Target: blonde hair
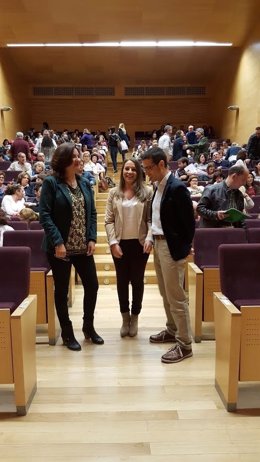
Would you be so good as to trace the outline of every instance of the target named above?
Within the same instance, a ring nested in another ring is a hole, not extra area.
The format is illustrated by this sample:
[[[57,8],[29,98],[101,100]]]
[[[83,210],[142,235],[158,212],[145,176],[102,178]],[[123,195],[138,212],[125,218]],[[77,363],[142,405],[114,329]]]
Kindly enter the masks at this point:
[[[39,215],[31,209],[27,207],[25,207],[20,211],[19,215],[22,220],[25,220],[29,222],[33,221],[37,221],[39,219]]]

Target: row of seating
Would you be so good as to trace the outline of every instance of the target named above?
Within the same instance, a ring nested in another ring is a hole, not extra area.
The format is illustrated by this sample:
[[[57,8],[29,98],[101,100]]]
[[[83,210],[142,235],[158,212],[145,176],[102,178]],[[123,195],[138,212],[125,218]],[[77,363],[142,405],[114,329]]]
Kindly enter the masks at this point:
[[[0,385],[14,385],[15,403],[18,415],[25,415],[36,391],[37,386],[36,375],[36,357],[35,342],[37,299],[36,295],[29,295],[31,251],[29,247],[1,247],[0,252],[0,361]]]
[[[47,327],[48,344],[55,345],[59,335],[60,331],[56,314],[54,299],[54,285],[52,273],[46,254],[41,248],[43,239],[44,231],[42,230],[18,230],[16,231],[6,231],[3,236],[3,247],[21,247],[23,246],[31,248],[30,265],[30,277],[29,294],[37,294],[37,316],[36,323],[42,331],[42,324]],[[74,285],[70,292],[70,305],[72,304]],[[16,282],[16,278],[12,280]]]
[[[213,293],[220,290],[219,262],[218,249],[221,244],[233,244],[260,243],[260,227],[258,228],[239,229],[231,228],[226,228],[196,229],[193,242],[194,253],[193,262],[188,262],[188,278],[189,304],[192,330],[195,342],[200,343],[203,338],[203,323],[214,321],[213,298]],[[240,264],[241,273],[243,273],[243,261]],[[209,338],[215,338],[214,335]]]
[[[8,220],[8,225],[12,227],[15,230],[41,230],[43,229],[42,226],[39,221],[33,221],[29,222],[24,220]]]
[[[220,274],[220,286],[221,292],[215,292],[213,297],[216,341],[215,380],[215,386],[222,400],[228,411],[233,411],[237,409],[239,394],[239,382],[260,382],[260,286],[259,282],[260,266],[260,244],[240,243],[236,244],[221,244],[218,250]],[[260,230],[250,230],[258,232],[258,240]]]

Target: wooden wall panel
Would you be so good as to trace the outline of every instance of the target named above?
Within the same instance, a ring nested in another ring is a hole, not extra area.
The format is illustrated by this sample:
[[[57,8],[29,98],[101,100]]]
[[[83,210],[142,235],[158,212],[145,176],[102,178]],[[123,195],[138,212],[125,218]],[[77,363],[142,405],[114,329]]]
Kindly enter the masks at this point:
[[[50,126],[57,130],[63,130],[64,128],[73,129],[77,128],[81,130],[86,127],[92,130],[107,130],[109,126],[116,125],[117,127],[120,122],[124,122],[132,138],[136,130],[149,130],[158,129],[163,123],[170,122],[175,126],[186,125],[192,123],[197,126],[206,124],[210,124],[209,115],[209,98],[203,98],[149,99],[140,98],[136,99],[132,98],[126,99],[60,99],[34,98],[30,100],[31,112],[31,126],[36,129],[40,129],[43,121],[47,120]]]
[[[14,109],[9,112],[0,112],[0,131],[1,137],[0,141],[3,141],[4,138],[13,139],[18,130],[22,130],[28,127],[29,123],[28,98],[28,91],[27,86],[23,81],[21,77],[17,75],[14,68],[6,55],[6,50],[0,49],[0,106],[10,106]]]
[[[212,98],[214,110],[213,122],[222,136],[238,142],[242,144],[247,142],[249,137],[254,131],[256,126],[260,126],[260,49],[259,45],[260,41],[260,35],[259,24],[252,31],[245,48],[239,52],[236,61],[232,60],[226,64],[216,80],[213,90],[213,94]],[[233,104],[239,105],[239,112],[230,111],[226,108]]]

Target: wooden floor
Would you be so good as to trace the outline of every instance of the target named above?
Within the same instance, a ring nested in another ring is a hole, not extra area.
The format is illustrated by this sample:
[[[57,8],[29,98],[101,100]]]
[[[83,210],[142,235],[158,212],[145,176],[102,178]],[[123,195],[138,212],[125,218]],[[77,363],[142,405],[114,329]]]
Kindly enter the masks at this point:
[[[160,357],[168,346],[149,344],[149,334],[158,332],[164,325],[165,320],[161,301],[156,285],[145,286],[145,296],[138,337],[121,339],[119,335],[120,319],[115,286],[100,286],[96,315],[96,328],[106,341],[102,347],[85,342],[81,333],[82,301],[82,287],[76,287],[76,299],[71,312],[77,338],[82,344],[82,352],[72,352],[62,346],[60,340],[57,346],[37,345],[38,389],[27,416],[19,418],[5,411],[14,410],[9,387],[0,387],[0,462],[44,462],[100,462],[260,462],[260,411],[255,409],[241,411],[235,414],[227,413],[214,387],[214,341],[209,341],[194,345],[194,357],[177,364],[161,364]],[[246,408],[249,404],[260,407],[260,386],[253,384],[241,388],[240,405]]]

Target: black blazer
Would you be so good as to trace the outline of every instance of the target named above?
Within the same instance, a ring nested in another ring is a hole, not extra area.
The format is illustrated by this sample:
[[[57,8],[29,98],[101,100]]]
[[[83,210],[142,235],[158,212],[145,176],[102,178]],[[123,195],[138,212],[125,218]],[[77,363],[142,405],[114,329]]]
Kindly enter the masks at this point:
[[[160,210],[160,216],[162,227],[172,258],[177,261],[186,257],[189,255],[195,231],[195,221],[193,207],[189,192],[183,182],[175,178],[174,178],[172,174],[168,178],[161,201]]]
[[[45,234],[43,245],[44,250],[51,253],[54,252],[55,246],[67,242],[72,218],[72,204],[69,192],[67,187],[60,179],[53,176],[48,176],[43,183],[40,200],[40,222],[44,228]],[[94,202],[93,193],[88,180],[87,180],[77,175],[77,182],[83,194],[85,202],[86,218],[86,238],[87,242],[91,241],[96,241],[97,229],[96,209]]]

